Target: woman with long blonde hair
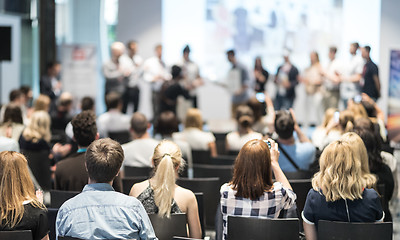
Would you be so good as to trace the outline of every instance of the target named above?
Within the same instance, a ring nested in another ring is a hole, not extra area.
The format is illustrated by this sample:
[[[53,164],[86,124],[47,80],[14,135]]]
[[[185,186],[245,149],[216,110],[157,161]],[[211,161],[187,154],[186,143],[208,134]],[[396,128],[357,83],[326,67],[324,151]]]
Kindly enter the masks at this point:
[[[48,113],[44,111],[37,111],[32,114],[31,120],[28,125],[24,130],[19,140],[21,150],[22,149],[39,151],[42,150],[50,150],[49,144],[51,139],[50,125],[51,123],[50,117]]]
[[[355,146],[353,141],[349,141],[345,136],[340,139],[329,144],[324,150],[320,159],[320,171],[313,176],[312,183],[313,188],[309,191],[302,215],[305,233],[308,240],[312,240],[317,239],[318,220],[350,222],[368,222],[383,221],[384,215],[379,196],[375,190],[368,187],[368,180],[366,179],[360,152],[360,148],[365,148],[361,151],[366,152],[365,146]]]
[[[10,151],[0,152],[0,207],[0,218],[1,220],[0,231],[21,230],[32,230],[32,235],[34,240],[48,240],[48,223],[46,209],[36,196],[34,186],[30,177],[28,168],[27,161],[23,155],[19,153]]]
[[[186,213],[188,226],[189,226],[189,236],[192,238],[201,238],[201,230],[198,212],[197,202],[195,196],[192,191],[183,188],[175,184],[178,174],[178,172],[183,169],[185,163],[182,157],[181,149],[173,142],[168,140],[163,140],[155,148],[153,156],[153,161],[155,169],[154,176],[148,180],[135,184],[130,191],[130,196],[138,197],[136,198],[141,201],[148,214],[157,214],[162,217],[170,217],[171,214],[176,213]]]

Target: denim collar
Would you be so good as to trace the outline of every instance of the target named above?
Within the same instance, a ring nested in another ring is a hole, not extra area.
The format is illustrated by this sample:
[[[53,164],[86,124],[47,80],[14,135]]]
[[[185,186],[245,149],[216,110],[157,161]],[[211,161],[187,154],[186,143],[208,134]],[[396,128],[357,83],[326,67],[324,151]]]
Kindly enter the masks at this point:
[[[106,183],[92,183],[94,184],[89,184],[85,185],[84,190],[83,188],[82,192],[89,191],[115,191],[113,187],[110,184]]]

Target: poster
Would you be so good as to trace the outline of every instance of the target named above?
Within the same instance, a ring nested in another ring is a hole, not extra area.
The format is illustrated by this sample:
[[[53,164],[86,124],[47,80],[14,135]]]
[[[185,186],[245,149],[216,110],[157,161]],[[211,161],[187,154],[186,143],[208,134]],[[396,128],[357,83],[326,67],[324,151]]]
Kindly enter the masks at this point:
[[[391,50],[390,55],[390,65],[389,86],[389,90],[388,113],[388,119],[387,124],[388,136],[392,143],[400,144],[400,50]]]

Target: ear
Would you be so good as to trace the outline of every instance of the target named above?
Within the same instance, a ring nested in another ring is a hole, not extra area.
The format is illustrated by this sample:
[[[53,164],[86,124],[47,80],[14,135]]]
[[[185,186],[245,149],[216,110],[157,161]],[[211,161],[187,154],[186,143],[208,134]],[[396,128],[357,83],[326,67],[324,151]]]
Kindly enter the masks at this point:
[[[100,137],[100,135],[97,131],[95,138],[95,140],[98,140]]]

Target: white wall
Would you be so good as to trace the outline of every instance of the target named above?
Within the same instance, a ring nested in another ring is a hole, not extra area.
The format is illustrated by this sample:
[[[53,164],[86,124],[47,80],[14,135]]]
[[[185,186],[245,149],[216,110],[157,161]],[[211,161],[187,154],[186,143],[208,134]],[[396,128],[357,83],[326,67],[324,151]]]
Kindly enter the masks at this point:
[[[0,68],[1,73],[0,80],[1,87],[0,98],[0,103],[7,103],[9,100],[8,95],[11,90],[20,87],[20,74],[21,52],[21,22],[20,17],[0,14],[0,26],[12,26],[11,53],[12,61],[8,61],[0,62]]]

